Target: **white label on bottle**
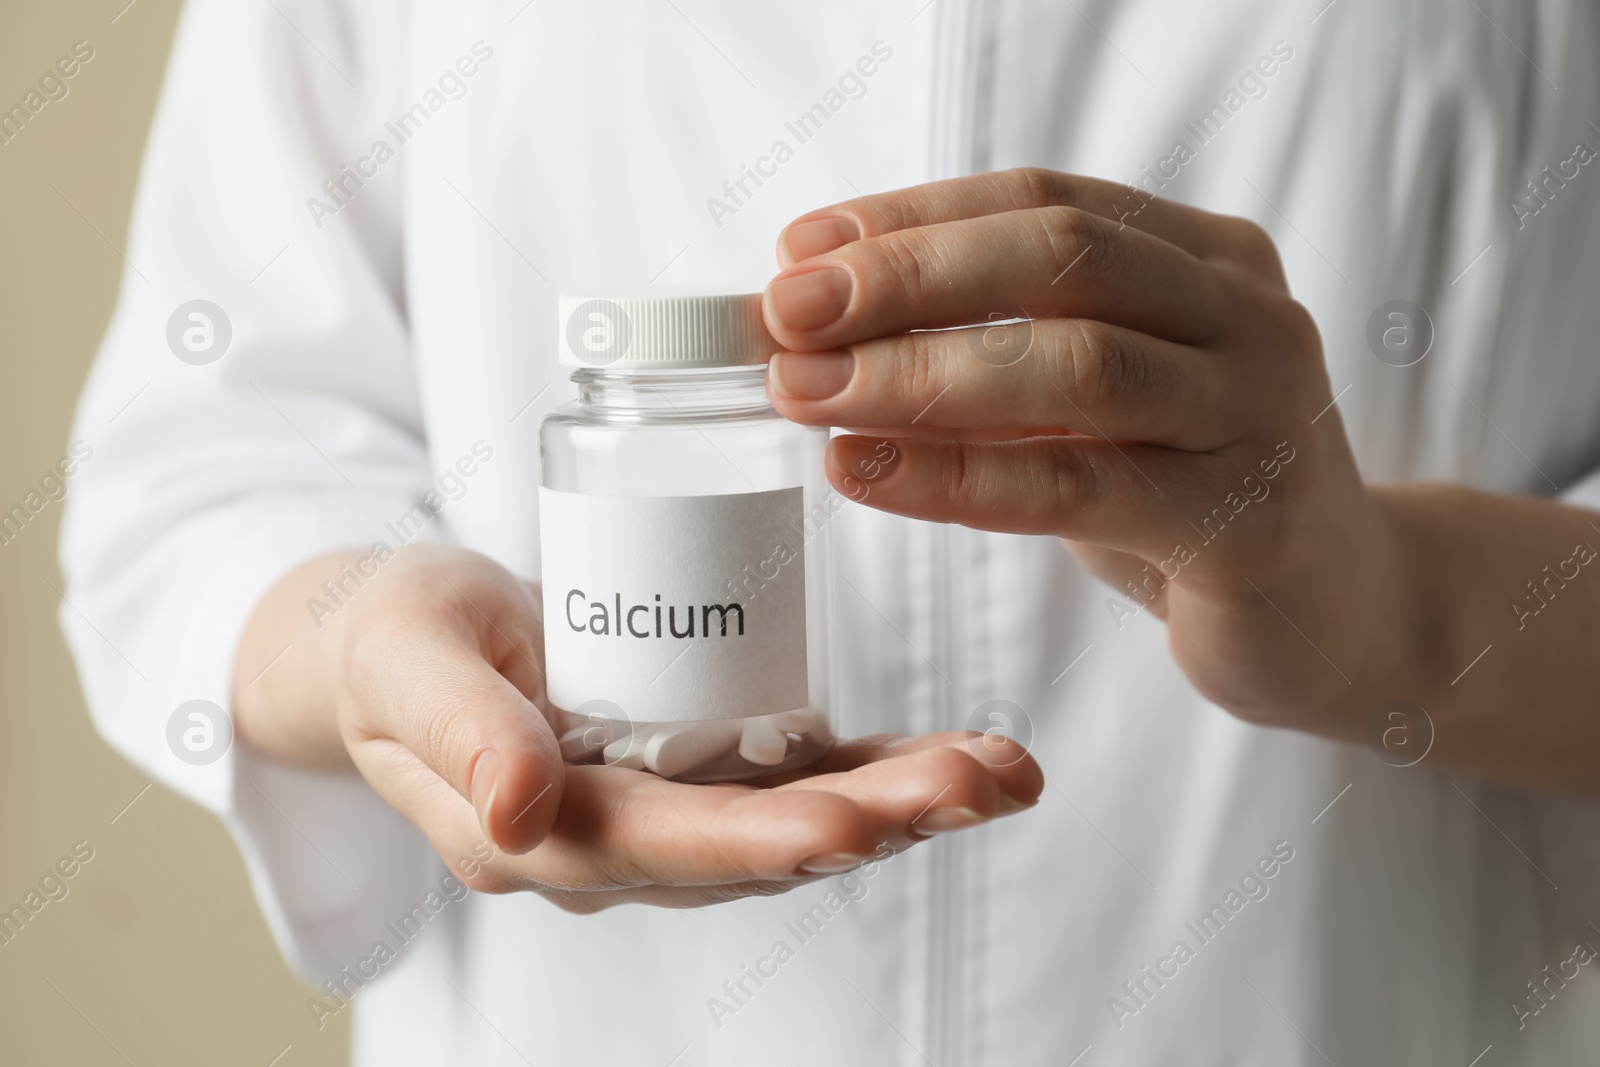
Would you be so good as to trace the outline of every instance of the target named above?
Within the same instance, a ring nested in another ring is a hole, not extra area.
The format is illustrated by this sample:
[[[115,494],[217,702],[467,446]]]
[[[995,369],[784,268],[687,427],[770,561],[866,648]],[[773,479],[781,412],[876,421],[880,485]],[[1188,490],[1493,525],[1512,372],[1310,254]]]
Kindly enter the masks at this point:
[[[591,700],[609,700],[633,723],[736,718],[794,710],[808,705],[802,489],[794,488],[743,494],[683,497],[626,497],[579,494],[540,488],[540,520],[548,694],[553,705],[572,712]]]

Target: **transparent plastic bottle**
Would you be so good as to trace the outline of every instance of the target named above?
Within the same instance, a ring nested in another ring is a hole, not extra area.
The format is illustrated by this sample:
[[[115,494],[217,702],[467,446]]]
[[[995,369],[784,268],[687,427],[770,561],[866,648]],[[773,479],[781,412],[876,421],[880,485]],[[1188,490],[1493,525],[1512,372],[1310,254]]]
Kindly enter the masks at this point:
[[[690,782],[734,780],[774,773],[814,762],[833,745],[829,526],[843,503],[822,473],[827,431],[787,422],[774,412],[765,393],[766,362],[777,346],[761,323],[760,295],[683,289],[617,290],[561,297],[560,362],[574,369],[579,399],[548,414],[541,424],[540,527],[550,708],[568,761],[619,764]]]

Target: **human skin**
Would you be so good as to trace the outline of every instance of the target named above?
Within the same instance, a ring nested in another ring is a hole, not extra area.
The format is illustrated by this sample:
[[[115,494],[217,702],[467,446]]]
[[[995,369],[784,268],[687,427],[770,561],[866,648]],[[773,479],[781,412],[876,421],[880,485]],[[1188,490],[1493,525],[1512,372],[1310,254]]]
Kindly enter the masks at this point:
[[[940,182],[844,202],[800,217],[779,236],[780,273],[766,290],[766,321],[783,348],[771,361],[768,390],[779,412],[797,422],[854,429],[830,442],[829,475],[835,487],[889,512],[992,531],[1057,536],[1099,577],[1167,622],[1171,653],[1200,693],[1246,721],[1349,741],[1366,740],[1391,700],[1419,705],[1432,723],[1428,764],[1515,785],[1600,795],[1600,656],[1600,569],[1587,566],[1600,542],[1600,514],[1556,502],[1440,484],[1366,485],[1359,473],[1333,397],[1316,323],[1291,296],[1272,240],[1256,224],[1133,193],[1125,186],[1033,168]],[[1226,530],[1213,538],[1196,524],[1222,507]],[[1023,324],[949,329],[1019,318]]]
[[[568,911],[586,913],[625,903],[692,907],[791,889],[926,839],[1023,810],[1036,802],[1044,781],[1034,759],[1008,739],[949,733],[917,738],[880,736],[841,741],[821,762],[758,784],[687,785],[615,766],[565,765],[545,714],[542,619],[538,588],[478,553],[456,546],[417,544],[405,546],[335,614],[314,619],[305,604],[365,554],[358,550],[318,558],[285,575],[254,610],[241,639],[234,668],[233,715],[239,738],[272,759],[304,768],[357,769],[380,795],[418,827],[459,878],[480,892],[536,891]]]
[[[1429,709],[1429,764],[1531,787],[1600,794],[1600,661],[1588,647],[1600,627],[1600,580],[1571,569],[1575,546],[1600,543],[1600,515],[1550,501],[1441,485],[1367,486],[1360,477],[1333,398],[1315,323],[1290,294],[1272,242],[1254,223],[1131,194],[1124,186],[1030,169],[937,183],[835,205],[798,218],[778,238],[781,272],[766,292],[767,323],[782,345],[768,373],[773,404],[795,422],[855,428],[829,445],[829,479],[850,498],[891,512],[989,530],[1058,536],[1095,573],[1166,621],[1174,657],[1200,692],[1245,721],[1359,742],[1392,700]],[[820,765],[763,786],[685,786],[620,768],[564,766],[543,715],[542,636],[537,590],[479,554],[449,546],[408,546],[340,612],[316,626],[303,605],[359,551],[317,559],[285,576],[252,615],[235,660],[234,717],[243,742],[295,766],[357,768],[477,890],[539,892],[574,912],[634,901],[684,907],[786,889],[892,848],[1029,806],[1043,787],[1037,764],[1008,743],[986,749],[962,735],[846,741]],[[1226,532],[1206,540],[1195,524],[1225,507]],[[1024,325],[949,329],[1022,316]],[[461,869],[488,842],[495,859]]]

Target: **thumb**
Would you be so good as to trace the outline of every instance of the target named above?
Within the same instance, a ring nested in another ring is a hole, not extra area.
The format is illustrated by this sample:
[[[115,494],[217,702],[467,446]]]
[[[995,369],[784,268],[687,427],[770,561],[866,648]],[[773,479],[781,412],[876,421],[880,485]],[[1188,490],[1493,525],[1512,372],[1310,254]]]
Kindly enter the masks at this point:
[[[535,701],[543,695],[538,617],[528,595],[486,596],[480,587],[469,596],[448,579],[440,598],[433,599],[423,618],[409,611],[371,628],[352,641],[345,681],[351,754],[377,792],[432,837],[462,824],[461,813],[440,812],[438,779],[459,795],[461,808],[470,805],[485,837],[503,852],[522,853],[534,848],[549,831],[561,802],[564,769],[557,739]]]
[[[560,804],[564,775],[563,761],[554,735],[539,709],[501,678],[484,680],[472,707],[456,720],[453,727],[463,735],[451,748],[468,753],[465,775],[448,768],[445,776],[472,804],[486,839],[508,853],[519,854],[534,848],[548,832]]]

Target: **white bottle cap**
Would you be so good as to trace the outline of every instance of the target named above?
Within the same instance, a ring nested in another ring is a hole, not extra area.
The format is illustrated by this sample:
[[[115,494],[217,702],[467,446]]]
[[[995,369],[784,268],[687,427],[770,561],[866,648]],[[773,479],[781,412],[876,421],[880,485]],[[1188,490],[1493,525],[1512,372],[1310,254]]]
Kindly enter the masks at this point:
[[[564,366],[619,369],[683,368],[765,364],[779,347],[763,325],[761,293],[731,293],[725,288],[680,286],[605,290],[560,295],[558,308],[560,364]]]

